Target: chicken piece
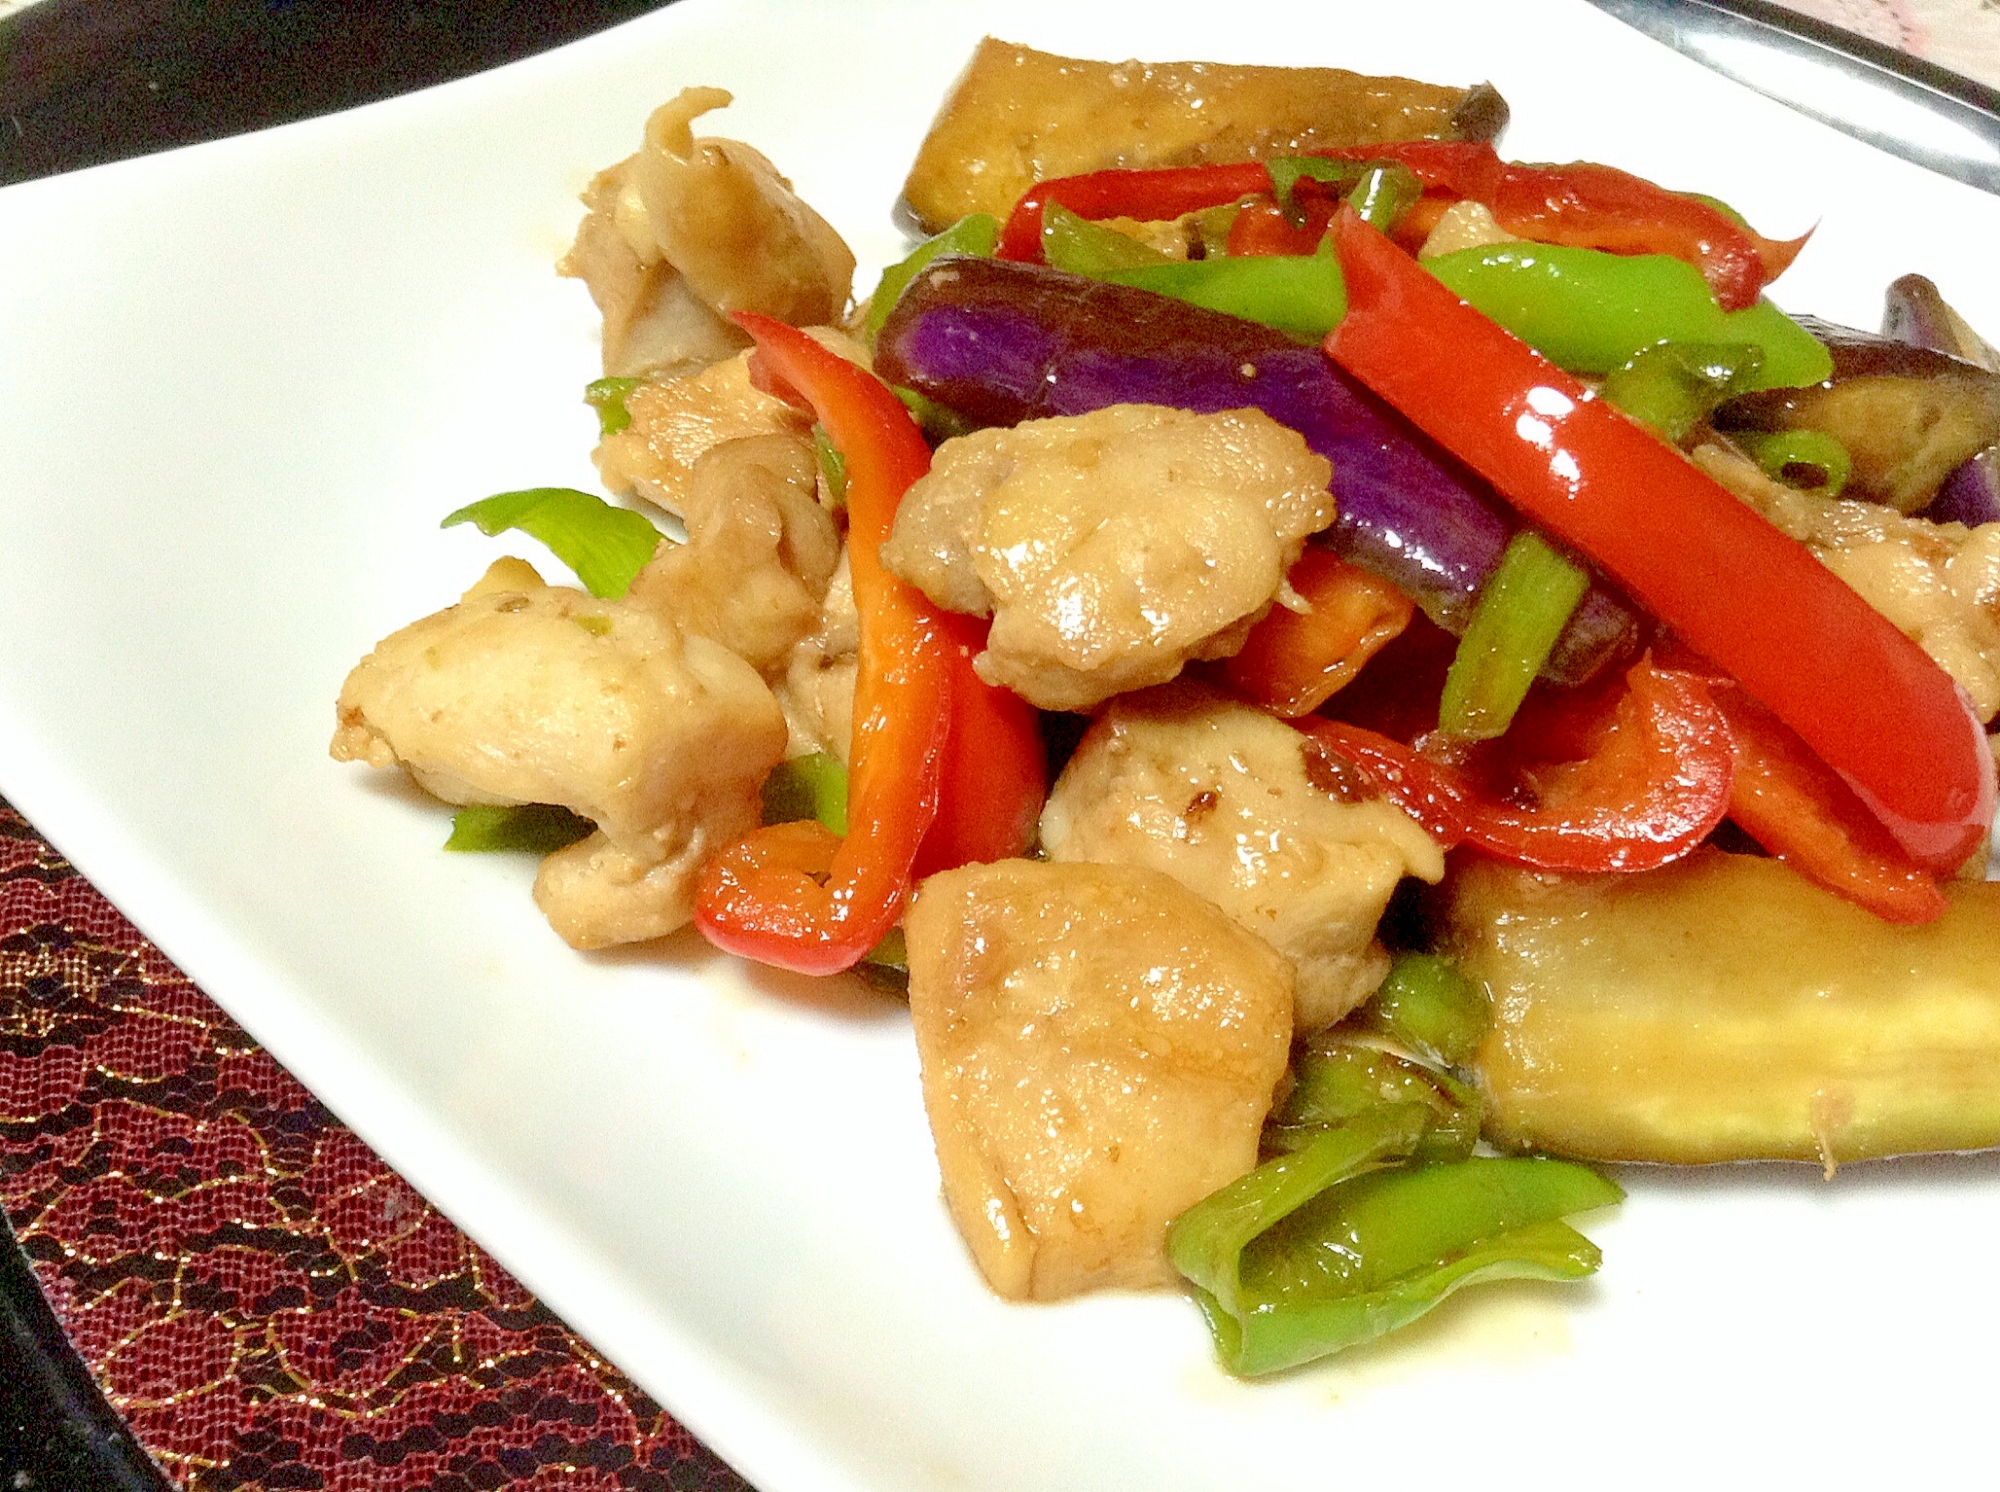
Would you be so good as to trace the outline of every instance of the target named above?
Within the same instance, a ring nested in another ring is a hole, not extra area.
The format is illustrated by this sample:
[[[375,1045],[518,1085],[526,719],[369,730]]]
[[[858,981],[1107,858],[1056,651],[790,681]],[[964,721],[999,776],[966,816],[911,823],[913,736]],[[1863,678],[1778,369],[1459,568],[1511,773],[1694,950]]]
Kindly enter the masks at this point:
[[[983,211],[1004,217],[1031,183],[1108,168],[1168,167],[1305,154],[1314,146],[1368,144],[1430,136],[1494,139],[1507,118],[1506,105],[1489,86],[1461,89],[1327,68],[1295,68],[1198,62],[1101,62],[1058,56],[988,37],[981,42],[923,142],[904,189],[904,207],[926,233],[935,233],[967,213]]]
[[[1422,244],[1417,257],[1427,259],[1465,250],[1522,240],[1500,228],[1491,208],[1473,199],[1464,199],[1453,203],[1442,214]]]
[[[1009,1298],[1053,1299],[1095,1288],[1147,1287],[1176,1279],[1165,1253],[1166,1228],[1183,1210],[1255,1165],[1261,1128],[1286,1065],[1291,1033],[1291,970],[1273,950],[1170,878],[1133,867],[1015,861],[954,869],[926,880],[906,919],[911,1008],[926,1104],[950,1209],[991,1287]]]
[[[727,441],[772,434],[787,434],[805,440],[812,425],[812,415],[759,390],[750,379],[748,351],[693,374],[643,383],[624,398],[630,423],[602,439],[593,456],[607,490],[635,495],[676,516],[686,514],[693,468],[706,451]],[[823,345],[860,366],[868,366],[867,349],[840,330],[824,327],[806,328]]]
[[[1747,458],[1716,442],[1695,449],[1695,463],[1787,534],[1805,544],[1824,564],[1916,643],[1966,691],[1981,720],[1991,722],[2000,710],[2000,522],[1974,527],[1902,516],[1882,504],[1814,496],[1770,479]]]
[[[673,264],[701,299],[724,315],[751,310],[797,326],[833,323],[847,307],[855,264],[853,254],[831,226],[800,199],[768,159],[747,144],[721,138],[694,138],[692,120],[732,101],[727,90],[690,87],[652,113],[630,173],[656,255]],[[637,226],[629,235],[643,258],[649,256]]]
[[[819,623],[822,603],[842,550],[833,520],[817,499],[817,463],[809,446],[788,435],[770,435],[727,442],[708,450],[695,465],[685,514],[688,542],[662,548],[633,582],[626,600],[674,616],[685,630],[719,642],[766,675],[782,671],[794,646]]]
[[[856,261],[832,226],[803,202],[765,156],[739,141],[693,137],[692,120],[732,101],[724,89],[689,88],[651,114],[639,152],[596,176],[584,197],[588,212],[559,270],[585,281],[605,318],[604,369],[611,376],[693,371],[748,345],[748,338],[728,319],[735,311],[756,311],[796,325],[835,323],[847,306]]]
[[[389,636],[353,669],[339,695],[333,757],[407,769],[423,788],[451,803],[555,803],[595,822],[598,833],[545,862],[536,897],[558,932],[578,948],[662,936],[688,920],[693,877],[707,851],[757,825],[761,781],[782,754],[786,732],[781,711],[754,669],[716,642],[684,633],[670,616],[544,584],[520,561],[507,561],[457,604]]]
[[[1177,684],[1114,701],[1088,731],[1049,796],[1041,821],[1042,844],[1051,861],[1135,865],[1170,875],[1289,957],[1296,970],[1294,1028],[1304,1035],[1337,1021],[1379,986],[1390,961],[1374,935],[1392,891],[1406,873],[1434,883],[1444,874],[1442,850],[1418,824],[1392,803],[1331,766],[1299,732],[1264,713],[1192,685]]]
[[[854,599],[848,553],[844,548],[824,600],[816,627],[792,649],[784,676],[772,685],[785,714],[791,736],[786,749],[787,758],[822,752],[832,753],[845,765],[850,761],[854,699],[858,669],[859,617]]]
[[[950,610],[994,617],[986,649],[973,663],[980,676],[1050,710],[1084,710],[1112,695],[1172,679],[1188,660],[1230,656],[1278,593],[1306,538],[1334,520],[1329,463],[1307,449],[1301,437],[1253,409],[1199,415],[1155,406],[1116,405],[1082,416],[1034,420],[945,442],[928,474],[905,494],[882,564]]]
[[[584,194],[587,211],[571,248],[557,266],[560,273],[584,281],[602,316],[602,369],[608,377],[693,373],[746,348],[749,336],[698,296],[673,265],[655,255],[644,258],[619,227],[618,206],[628,193],[629,159],[598,174]]]

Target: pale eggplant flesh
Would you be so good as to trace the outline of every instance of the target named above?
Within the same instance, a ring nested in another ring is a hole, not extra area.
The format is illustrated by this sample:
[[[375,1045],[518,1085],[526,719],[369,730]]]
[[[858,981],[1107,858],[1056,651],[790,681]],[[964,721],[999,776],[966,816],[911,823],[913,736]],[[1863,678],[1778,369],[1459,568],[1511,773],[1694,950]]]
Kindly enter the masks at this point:
[[[1913,345],[1931,348],[1974,363],[1990,372],[2000,373],[2000,351],[1978,334],[1943,297],[1937,286],[1924,276],[1909,273],[1892,283],[1886,292],[1883,328],[1884,335]],[[1957,522],[1969,527],[2000,520],[2000,444],[1989,445],[1958,467],[1946,479],[1924,515],[1936,522]]]
[[[1735,398],[1715,412],[1718,430],[1813,430],[1831,436],[1845,447],[1852,463],[1845,494],[1881,503],[1908,515],[1928,508],[1950,477],[1976,454],[2000,440],[2000,375],[1947,352],[1803,316],[1795,318],[1826,345],[1833,356],[1834,374],[1823,383],[1803,388],[1765,390]]]

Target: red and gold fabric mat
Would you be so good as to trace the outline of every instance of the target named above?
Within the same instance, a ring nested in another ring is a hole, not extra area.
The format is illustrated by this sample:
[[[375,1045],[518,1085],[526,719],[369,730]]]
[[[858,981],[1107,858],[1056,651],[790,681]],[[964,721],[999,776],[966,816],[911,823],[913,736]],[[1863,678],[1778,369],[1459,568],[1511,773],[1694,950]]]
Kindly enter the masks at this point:
[[[0,802],[0,1203],[57,1315],[97,1382],[172,1482],[191,1489],[496,1489],[522,1487],[747,1492],[746,1485],[402,1181],[142,937],[11,808]]]

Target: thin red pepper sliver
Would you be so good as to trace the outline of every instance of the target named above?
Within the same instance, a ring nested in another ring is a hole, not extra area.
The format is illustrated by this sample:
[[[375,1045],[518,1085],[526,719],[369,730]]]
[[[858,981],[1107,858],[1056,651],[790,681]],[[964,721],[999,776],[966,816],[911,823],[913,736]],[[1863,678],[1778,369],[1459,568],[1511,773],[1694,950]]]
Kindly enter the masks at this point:
[[[804,397],[846,460],[850,563],[861,632],[849,779],[848,834],[835,848],[791,825],[772,825],[721,851],[704,866],[696,894],[695,924],[714,945],[744,957],[813,975],[849,969],[877,944],[900,916],[918,852],[938,813],[952,700],[951,642],[922,594],[881,568],[878,555],[905,489],[929,468],[930,452],[908,411],[878,379],[824,347],[802,331],[767,317],[742,312],[735,319],[753,339],[765,373]]]
[[[1952,680],[1920,649],[1812,556],[1674,451],[1455,296],[1349,210],[1334,225],[1350,302],[1347,315],[1324,343],[1328,355],[1485,478],[1526,516],[1597,562],[1690,646],[1735,677],[1845,779],[1918,864],[1939,874],[1953,871],[1975,850],[1994,815],[1994,764],[1981,726]]]
[[[999,259],[1043,263],[1042,236],[1044,207],[1052,201],[1089,220],[1128,216],[1155,222],[1272,190],[1270,172],[1260,162],[1144,170],[1106,170],[1037,183],[1020,198],[1003,227],[996,252]]]
[[[1667,865],[1700,845],[1721,821],[1731,800],[1735,756],[1731,734],[1705,680],[1694,674],[1658,667],[1648,656],[1630,670],[1610,727],[1590,759],[1543,769],[1543,799],[1531,808],[1485,794],[1463,775],[1401,742],[1347,722],[1317,718],[1292,722],[1325,748],[1362,769],[1390,798],[1449,849],[1466,844],[1514,863],[1550,870],[1589,873],[1645,871]]]
[[[1420,140],[1373,146],[1321,148],[1309,152],[1323,158],[1355,161],[1394,160],[1410,168],[1426,186],[1488,205],[1502,230],[1537,241],[1627,254],[1664,253],[1698,267],[1724,310],[1739,310],[1754,304],[1762,288],[1786,269],[1810,235],[1787,241],[1772,240],[1740,224],[1704,200],[1668,190],[1649,180],[1612,167],[1583,162],[1557,166],[1534,166],[1503,162],[1489,143]]]
[[[1729,721],[1736,748],[1736,775],[1728,816],[1769,852],[1808,879],[1892,922],[1921,925],[1943,914],[1950,906],[1935,877],[1914,864],[1836,774],[1818,759],[1790,729],[1738,687],[1724,681],[1713,692]]]
[[[1036,709],[1010,690],[988,684],[972,670],[972,659],[984,648],[989,622],[968,615],[938,612],[952,678],[951,722],[942,769],[940,810],[921,846],[912,872],[916,879],[967,863],[984,863],[1022,855],[1034,840],[1047,790],[1047,760]]]

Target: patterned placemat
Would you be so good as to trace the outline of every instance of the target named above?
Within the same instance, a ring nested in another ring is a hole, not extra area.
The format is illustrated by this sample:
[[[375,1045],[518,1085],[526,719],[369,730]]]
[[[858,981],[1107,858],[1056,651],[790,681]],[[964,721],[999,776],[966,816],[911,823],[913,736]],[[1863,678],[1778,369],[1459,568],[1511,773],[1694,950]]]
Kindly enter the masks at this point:
[[[173,1482],[200,1492],[321,1488],[336,1492],[545,1488],[748,1492],[745,1484],[420,1197],[146,941],[10,807],[0,802],[0,1203],[61,1323],[100,1386]]]

